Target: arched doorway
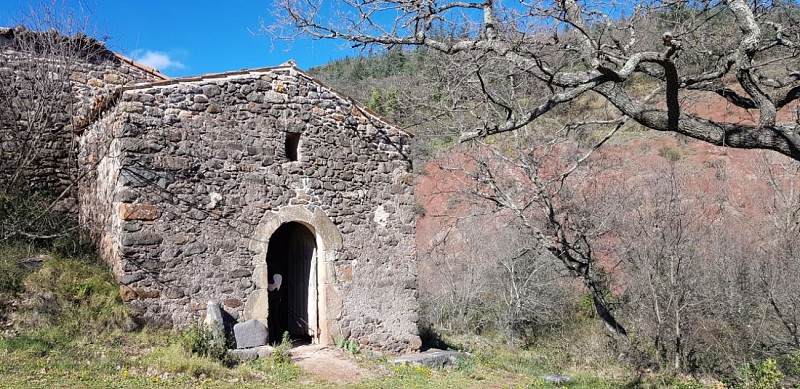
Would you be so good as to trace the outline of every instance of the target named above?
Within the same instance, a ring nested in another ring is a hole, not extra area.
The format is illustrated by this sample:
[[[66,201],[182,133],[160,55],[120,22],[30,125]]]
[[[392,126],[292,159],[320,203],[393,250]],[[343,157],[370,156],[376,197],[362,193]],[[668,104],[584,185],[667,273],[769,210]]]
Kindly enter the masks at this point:
[[[268,324],[270,342],[280,342],[284,332],[288,332],[292,340],[308,342],[317,339],[318,317],[317,265],[317,248],[315,236],[305,225],[297,222],[290,222],[282,224],[269,238],[266,260],[269,283],[275,283],[275,274],[280,274],[282,279],[280,288],[268,292],[269,309]]]
[[[274,234],[286,224],[298,224],[314,235],[316,254],[312,256],[312,268],[315,272],[310,272],[309,277],[315,277],[316,281],[309,284],[316,286],[316,293],[309,294],[311,298],[315,298],[317,302],[310,304],[308,324],[317,328],[309,328],[313,342],[325,345],[332,344],[340,331],[338,325],[343,304],[334,276],[329,270],[343,247],[343,236],[336,226],[321,209],[317,208],[312,211],[305,206],[290,205],[271,211],[266,211],[254,231],[248,247],[253,254],[253,273],[252,278],[255,288],[245,302],[243,315],[245,319],[256,319],[269,326],[270,309],[268,283],[273,282],[270,277],[274,273],[268,269],[267,251],[282,240]],[[281,249],[275,248],[276,253]]]

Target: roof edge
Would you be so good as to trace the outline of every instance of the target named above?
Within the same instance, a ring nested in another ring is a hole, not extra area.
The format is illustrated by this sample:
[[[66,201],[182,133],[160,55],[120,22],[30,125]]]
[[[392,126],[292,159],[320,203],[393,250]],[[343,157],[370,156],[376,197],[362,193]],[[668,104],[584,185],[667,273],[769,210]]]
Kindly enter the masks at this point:
[[[78,34],[71,36],[65,35],[56,31],[41,31],[30,29],[22,25],[18,25],[14,27],[6,27],[0,26],[0,36],[4,37],[12,41],[18,39],[18,35],[23,34],[31,34],[39,36],[43,36],[46,34],[57,34],[58,38],[66,41],[73,40],[81,40],[91,46],[98,52],[111,59],[115,59],[139,69],[149,74],[164,80],[168,80],[170,78],[156,69],[139,63],[106,47],[105,42],[98,40],[91,36],[82,34]]]
[[[121,54],[112,51],[113,55],[118,59],[128,64],[148,73],[159,78],[163,80],[169,80],[170,78],[159,71],[158,69],[141,64],[130,58]]]
[[[126,91],[156,87],[174,85],[185,83],[224,78],[237,75],[242,75],[251,73],[266,72],[281,69],[289,69],[299,71],[304,74],[306,74],[295,67],[281,65],[277,66],[247,69],[217,73],[212,73],[196,76],[188,76],[173,78],[167,78],[161,81],[146,82],[124,86],[120,88],[122,91]]]
[[[400,126],[392,122],[373,111],[369,108],[361,103],[360,103],[350,96],[343,93],[330,86],[324,82],[310,75],[293,64],[292,67],[299,73],[310,80],[328,89],[341,98],[348,101],[361,111],[370,115],[390,125],[411,138],[415,137],[415,134],[404,129],[400,128]]]
[[[246,69],[217,73],[212,73],[196,76],[190,76],[175,78],[166,78],[162,81],[158,81],[142,83],[120,87],[121,92],[157,87],[182,84],[182,83],[197,82],[208,80],[219,79],[239,75],[244,75],[254,73],[264,73],[279,70],[284,70],[293,71],[327,89],[338,97],[351,103],[360,111],[369,115],[389,125],[398,131],[412,138],[416,135],[404,129],[373,111],[353,98],[333,88],[322,81],[310,75],[298,67],[294,62],[290,60],[280,65],[268,67]]]

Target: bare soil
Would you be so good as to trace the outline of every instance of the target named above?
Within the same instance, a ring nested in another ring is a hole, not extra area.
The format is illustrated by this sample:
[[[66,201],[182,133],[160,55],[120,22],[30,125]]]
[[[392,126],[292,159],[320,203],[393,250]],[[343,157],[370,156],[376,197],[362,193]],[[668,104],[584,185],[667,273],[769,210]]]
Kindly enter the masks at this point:
[[[353,356],[340,349],[328,346],[312,345],[305,345],[296,347],[291,350],[291,354],[292,362],[298,364],[310,379],[311,381],[335,384],[345,384],[356,383],[365,379],[373,378],[377,375],[375,371],[370,371],[359,365]]]

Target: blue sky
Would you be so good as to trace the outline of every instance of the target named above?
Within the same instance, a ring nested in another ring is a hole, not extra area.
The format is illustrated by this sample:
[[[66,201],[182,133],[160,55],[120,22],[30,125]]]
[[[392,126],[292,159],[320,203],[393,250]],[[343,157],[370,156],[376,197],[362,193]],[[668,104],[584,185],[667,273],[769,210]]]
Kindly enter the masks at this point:
[[[140,62],[159,69],[169,77],[177,77],[277,65],[293,58],[301,68],[307,69],[347,55],[354,56],[357,52],[342,49],[344,45],[337,42],[301,40],[290,46],[283,42],[273,42],[267,37],[259,33],[259,19],[270,22],[272,0],[160,0],[58,0],[59,7],[63,3],[77,14],[89,16],[93,27],[100,33],[109,35],[108,47]],[[20,19],[21,9],[29,8],[30,0],[0,0],[0,26],[10,26]]]

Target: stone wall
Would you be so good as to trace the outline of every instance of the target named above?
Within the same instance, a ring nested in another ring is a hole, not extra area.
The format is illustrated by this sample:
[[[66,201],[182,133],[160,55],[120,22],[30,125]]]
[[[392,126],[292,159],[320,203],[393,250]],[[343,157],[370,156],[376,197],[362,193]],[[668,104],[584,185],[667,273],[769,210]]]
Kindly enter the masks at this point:
[[[264,319],[266,302],[265,251],[272,232],[283,223],[296,220],[316,233],[318,252],[321,342],[330,342],[341,336],[373,349],[396,352],[419,348],[417,325],[416,255],[414,245],[413,180],[407,155],[407,136],[291,66],[272,68],[158,83],[124,90],[115,108],[88,129],[82,140],[82,165],[98,165],[81,187],[81,201],[88,219],[104,228],[100,246],[113,264],[125,299],[142,319],[177,327],[198,319],[209,300],[220,301],[234,317]],[[296,162],[287,150],[286,138],[300,139]]]
[[[17,190],[25,192],[43,192],[48,196],[56,196],[75,185],[77,178],[77,138],[83,129],[106,104],[110,104],[115,88],[140,82],[166,79],[155,70],[139,66],[107,49],[100,43],[84,36],[71,38],[52,33],[34,32],[19,28],[0,28],[0,191]],[[74,204],[74,190],[68,190],[61,208],[68,209]]]

